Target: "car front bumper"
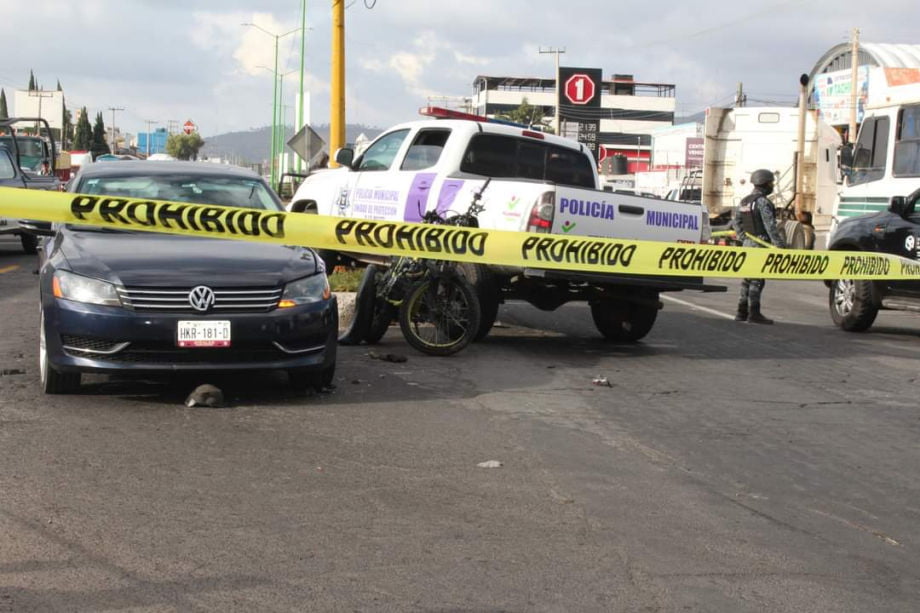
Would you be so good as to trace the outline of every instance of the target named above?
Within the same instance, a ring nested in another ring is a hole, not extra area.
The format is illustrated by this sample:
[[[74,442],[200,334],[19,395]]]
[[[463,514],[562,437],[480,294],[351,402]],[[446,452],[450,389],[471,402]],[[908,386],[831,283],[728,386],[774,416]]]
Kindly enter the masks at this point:
[[[46,348],[49,361],[58,371],[108,373],[139,372],[221,371],[291,369],[324,370],[334,366],[336,357],[338,318],[336,297],[319,303],[258,313],[221,313],[205,315],[139,312],[127,309],[79,303],[45,296],[43,302]],[[177,341],[178,322],[186,320],[230,320],[231,338],[230,347],[179,347]]]

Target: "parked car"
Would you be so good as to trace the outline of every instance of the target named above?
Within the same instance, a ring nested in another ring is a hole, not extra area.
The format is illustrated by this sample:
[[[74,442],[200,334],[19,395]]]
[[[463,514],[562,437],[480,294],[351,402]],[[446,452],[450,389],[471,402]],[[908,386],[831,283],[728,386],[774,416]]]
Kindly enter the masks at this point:
[[[79,389],[82,373],[115,373],[284,369],[295,387],[322,387],[331,383],[335,367],[338,320],[336,300],[331,292],[321,259],[310,248],[85,226],[54,224],[40,252],[41,325],[39,350],[41,381],[44,393],[70,393]],[[190,202],[282,211],[282,202],[261,178],[246,169],[204,163],[126,161],[86,166],[68,188],[71,192]]]

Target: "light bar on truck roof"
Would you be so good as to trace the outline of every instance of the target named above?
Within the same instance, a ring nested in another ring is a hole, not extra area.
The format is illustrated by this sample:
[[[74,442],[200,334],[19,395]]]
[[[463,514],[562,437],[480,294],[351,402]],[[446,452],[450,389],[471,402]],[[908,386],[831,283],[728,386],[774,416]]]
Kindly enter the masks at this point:
[[[544,138],[542,133],[533,131],[530,126],[506,120],[477,115],[440,107],[428,106],[419,109],[420,115],[441,119],[448,119],[465,120],[492,123],[525,129],[524,135],[535,138]]]

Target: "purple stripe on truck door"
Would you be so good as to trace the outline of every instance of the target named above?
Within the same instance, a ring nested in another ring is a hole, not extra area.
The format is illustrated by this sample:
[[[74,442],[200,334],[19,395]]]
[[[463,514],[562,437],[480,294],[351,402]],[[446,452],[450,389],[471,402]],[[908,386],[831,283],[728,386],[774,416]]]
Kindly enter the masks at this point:
[[[427,209],[427,203],[436,174],[437,173],[417,173],[414,178],[408,192],[404,212],[404,220],[408,222],[419,222]]]
[[[457,194],[464,184],[465,180],[445,180],[442,184],[438,199],[437,207],[437,211],[442,215],[451,208],[455,200]]]

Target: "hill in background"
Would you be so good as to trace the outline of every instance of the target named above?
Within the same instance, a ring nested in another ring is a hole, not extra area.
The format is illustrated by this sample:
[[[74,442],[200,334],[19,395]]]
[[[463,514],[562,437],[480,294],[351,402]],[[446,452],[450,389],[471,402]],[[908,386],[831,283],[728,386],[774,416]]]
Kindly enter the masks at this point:
[[[225,133],[204,138],[205,143],[199,154],[199,158],[214,157],[219,157],[238,165],[247,165],[261,162],[268,159],[271,141],[271,126],[245,131]],[[346,143],[354,143],[356,138],[362,133],[371,140],[381,133],[383,129],[357,124],[347,124],[346,129]],[[328,143],[329,125],[312,126],[316,132]],[[287,126],[285,131],[284,142],[288,141],[294,134],[293,126]],[[286,152],[290,152],[289,148],[285,147]]]

